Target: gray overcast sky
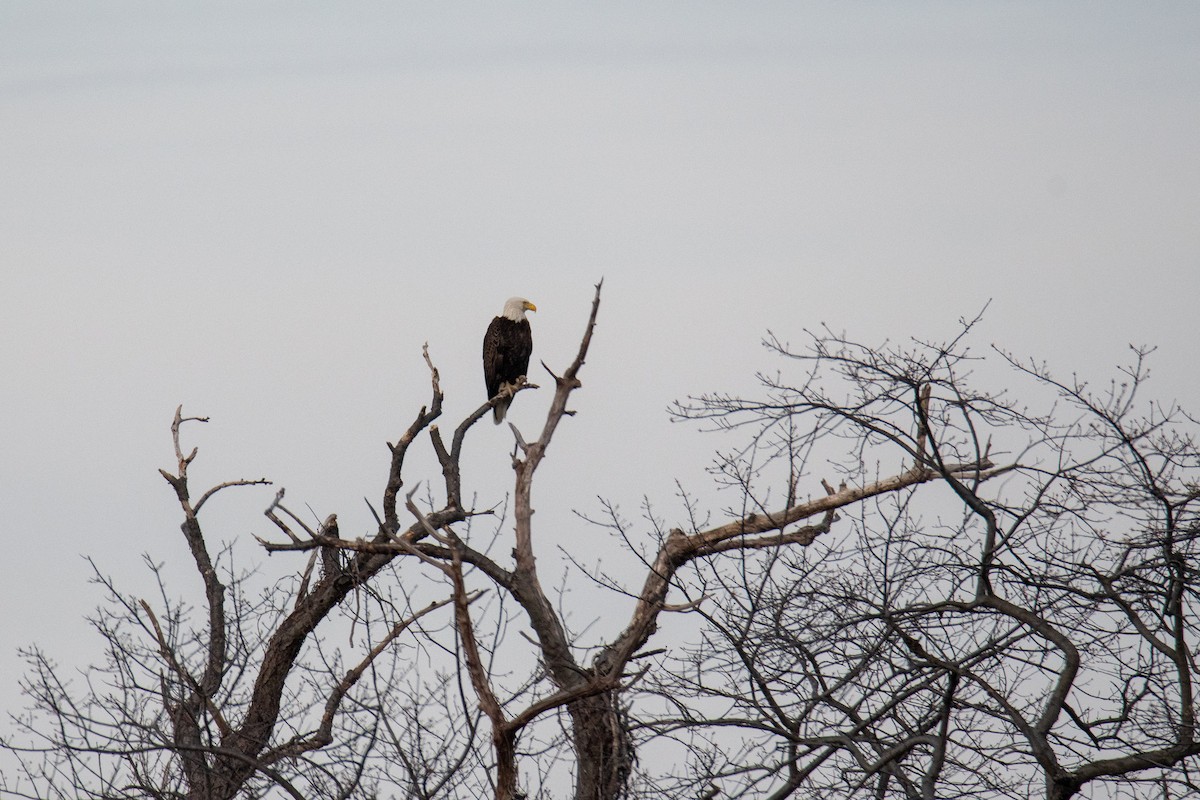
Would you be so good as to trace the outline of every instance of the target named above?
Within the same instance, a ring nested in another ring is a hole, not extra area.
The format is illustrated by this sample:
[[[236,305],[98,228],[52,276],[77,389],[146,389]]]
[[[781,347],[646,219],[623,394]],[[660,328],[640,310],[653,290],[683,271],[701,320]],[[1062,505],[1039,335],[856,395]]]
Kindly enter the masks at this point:
[[[605,278],[601,322],[574,418],[562,427],[538,489],[546,545],[582,547],[570,509],[594,507],[597,493],[635,509],[646,493],[671,517],[674,478],[700,490],[714,439],[666,422],[669,400],[710,389],[750,389],[754,370],[771,364],[757,344],[768,327],[790,340],[822,321],[868,341],[945,336],[992,299],[979,338],[1104,381],[1130,342],[1157,344],[1154,391],[1196,409],[1195,314],[1200,272],[1200,4],[1037,3],[348,3],[34,2],[0,4],[0,521],[8,546],[0,568],[6,608],[0,635],[0,709],[15,706],[16,645],[37,640],[68,663],[96,650],[80,618],[98,601],[81,554],[92,556],[132,591],[147,591],[140,553],[187,569],[170,492],[155,468],[172,466],[168,425],[176,404],[214,420],[186,440],[201,447],[196,483],[265,476],[287,487],[295,507],[339,514],[349,535],[370,525],[361,497],[381,494],[387,449],[429,393],[419,347],[428,340],[447,391],[447,428],[483,400],[478,345],[487,322],[514,293],[534,300],[535,356],[561,370],[577,346],[595,280]],[[245,562],[264,560],[250,543],[271,490],[248,490],[212,509],[210,535],[241,539]],[[472,437],[472,477],[486,504],[504,496],[510,436],[489,425]],[[511,418],[532,430],[548,398],[522,394]],[[586,557],[604,559],[606,543],[588,540]],[[277,557],[263,569],[285,572],[300,566]]]

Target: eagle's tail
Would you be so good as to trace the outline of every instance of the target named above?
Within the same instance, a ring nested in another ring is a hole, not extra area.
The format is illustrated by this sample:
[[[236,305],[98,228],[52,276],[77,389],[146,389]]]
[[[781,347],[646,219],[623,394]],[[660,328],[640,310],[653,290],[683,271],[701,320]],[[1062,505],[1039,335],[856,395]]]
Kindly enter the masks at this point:
[[[502,423],[505,417],[508,407],[511,403],[511,397],[500,399],[493,408],[494,424],[498,425]]]

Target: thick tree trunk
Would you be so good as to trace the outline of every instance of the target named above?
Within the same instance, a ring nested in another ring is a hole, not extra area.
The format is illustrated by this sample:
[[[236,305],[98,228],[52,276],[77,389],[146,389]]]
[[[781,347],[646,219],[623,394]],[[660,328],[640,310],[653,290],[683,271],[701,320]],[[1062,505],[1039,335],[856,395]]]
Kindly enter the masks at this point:
[[[516,800],[523,796],[518,791],[518,772],[516,764],[516,741],[510,730],[493,731],[493,745],[497,761],[496,774],[496,787],[495,796],[496,800]]]
[[[619,704],[619,694],[613,690],[578,700],[567,706],[572,720],[572,732],[577,760],[577,771],[575,800],[617,800],[625,794],[626,784],[633,762],[633,753],[625,719]]]

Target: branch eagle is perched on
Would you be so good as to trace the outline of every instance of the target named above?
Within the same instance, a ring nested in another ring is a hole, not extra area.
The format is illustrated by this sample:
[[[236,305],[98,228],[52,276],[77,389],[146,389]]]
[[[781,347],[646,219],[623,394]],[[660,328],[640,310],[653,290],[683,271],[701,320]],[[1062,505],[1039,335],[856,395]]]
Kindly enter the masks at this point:
[[[526,376],[532,345],[531,326],[524,312],[537,310],[536,306],[524,298],[515,297],[507,299],[502,313],[491,321],[483,340],[483,362],[485,382],[489,401],[503,390],[510,392],[508,396],[498,400],[493,408],[494,422],[500,425],[512,400],[512,393],[520,379]]]

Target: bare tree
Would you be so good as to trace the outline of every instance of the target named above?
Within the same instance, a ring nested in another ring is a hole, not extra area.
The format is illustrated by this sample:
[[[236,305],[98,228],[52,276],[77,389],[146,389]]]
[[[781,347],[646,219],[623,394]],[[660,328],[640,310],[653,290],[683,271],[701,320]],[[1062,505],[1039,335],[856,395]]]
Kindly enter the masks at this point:
[[[692,756],[686,773],[660,777],[658,786],[710,796],[969,797],[1070,798],[1095,781],[1108,783],[1108,797],[1187,796],[1195,791],[1195,613],[1200,453],[1192,437],[1196,422],[1177,407],[1139,401],[1147,373],[1142,348],[1119,380],[1098,392],[995,350],[991,358],[1010,368],[1006,382],[1024,381],[1019,393],[986,393],[973,388],[972,373],[988,367],[967,348],[971,322],[948,343],[868,347],[823,330],[799,352],[772,338],[768,346],[800,368],[800,384],[763,376],[764,399],[709,395],[678,407],[679,415],[748,430],[750,445],[717,465],[747,507],[761,504],[770,471],[785,493],[833,446],[849,483],[861,482],[890,463],[933,473],[932,481],[863,503],[841,520],[838,534],[807,550],[773,550],[756,559],[698,563],[682,590],[711,597],[703,641],[654,677],[675,711],[643,724],[658,736],[684,740]],[[1026,403],[1047,400],[1048,410],[1034,414]],[[964,459],[981,468],[964,474]]]
[[[203,589],[202,614],[176,600],[155,566],[160,593],[157,604],[122,594],[111,580],[96,572],[110,599],[93,620],[107,647],[105,657],[85,672],[83,691],[77,691],[54,663],[36,648],[25,653],[30,669],[23,686],[34,702],[30,713],[18,719],[29,743],[5,745],[20,756],[22,775],[7,786],[12,795],[36,797],[98,797],[212,798],[255,797],[281,792],[290,797],[351,797],[378,782],[368,764],[383,742],[383,712],[402,706],[409,717],[418,715],[425,700],[402,703],[393,687],[375,682],[347,704],[347,697],[395,639],[451,601],[449,597],[417,608],[396,590],[372,594],[381,619],[353,615],[374,638],[349,668],[322,651],[313,633],[321,623],[330,624],[349,594],[364,587],[389,564],[387,555],[344,560],[333,551],[323,551],[318,571],[315,556],[297,579],[272,587],[260,599],[246,595],[251,576],[231,571],[228,549],[214,556],[200,524],[200,511],[219,492],[234,487],[268,483],[264,480],[222,482],[194,499],[188,475],[198,451],[185,452],[180,436],[184,424],[205,421],[177,412],[172,427],[177,471],[161,473],[173,489],[184,517],[181,529]],[[281,492],[267,514],[285,529],[282,513]],[[320,529],[320,536],[337,537],[337,518],[331,515]],[[458,519],[462,512],[447,508],[440,515]],[[426,419],[423,415],[409,431],[410,437]],[[389,720],[392,727],[404,724],[400,715]]]
[[[1094,780],[1186,786],[1195,746],[1192,676],[1196,448],[1183,432],[1192,421],[1171,407],[1137,418],[1134,397],[1145,376],[1139,360],[1126,385],[1101,398],[1005,357],[1034,394],[1058,395],[1059,406],[1039,416],[1006,396],[972,390],[967,335],[943,344],[869,348],[825,331],[801,354],[771,342],[805,377],[798,385],[768,378],[763,401],[714,394],[680,406],[677,414],[745,432],[746,442],[716,462],[717,480],[737,501],[722,513],[706,513],[686,494],[683,521],[639,532],[608,504],[606,521],[644,565],[626,584],[595,575],[630,612],[615,628],[576,633],[567,626],[566,595],[546,589],[538,569],[532,486],[580,381],[601,304],[597,285],[577,355],[558,375],[541,431],[531,440],[514,427],[512,516],[482,538],[460,469],[467,435],[498,399],[483,404],[444,435],[439,374],[426,351],[432,398],[392,445],[374,529],[364,536],[343,536],[336,515],[310,527],[275,497],[266,512],[274,533],[259,540],[265,551],[295,562],[294,578],[255,599],[248,578],[210,554],[198,513],[217,492],[256,481],[222,483],[193,500],[180,412],[172,427],[177,467],[165,474],[183,513],[182,531],[203,590],[202,613],[193,615],[166,584],[154,602],[124,596],[108,583],[113,603],[96,618],[109,652],[82,688],[67,685],[56,665],[32,650],[27,686],[36,703],[19,746],[25,775],[7,787],[24,796],[211,798],[256,797],[550,797],[569,771],[576,800],[661,796],[785,798],[802,792],[851,797],[1067,797]],[[439,479],[404,483],[407,454],[424,440],[438,461]],[[317,629],[345,633],[350,646],[333,646]],[[661,636],[668,619],[680,620],[679,636]]]
[[[599,285],[577,358],[559,378],[542,435],[530,444],[519,438],[514,496],[516,531],[515,564],[509,568],[470,546],[460,529],[478,513],[463,507],[460,459],[468,430],[499,400],[495,397],[461,421],[448,442],[435,424],[444,403],[438,373],[426,351],[433,397],[393,445],[376,530],[368,537],[342,538],[335,514],[313,528],[284,506],[282,490],[265,512],[283,540],[261,542],[268,552],[310,554],[294,580],[255,602],[243,593],[249,576],[223,572],[200,525],[201,508],[221,490],[267,481],[234,481],[216,485],[194,500],[188,476],[197,451],[185,452],[180,428],[204,420],[177,413],[172,427],[177,469],[161,472],[174,491],[184,518],[181,529],[203,589],[203,618],[198,624],[163,582],[159,610],[143,599],[125,596],[104,577],[112,602],[96,619],[109,652],[103,663],[87,670],[87,685],[76,693],[57,666],[36,649],[27,654],[31,669],[25,684],[34,704],[29,714],[16,719],[26,741],[6,740],[3,747],[20,757],[22,775],[4,786],[18,796],[231,798],[283,793],[290,796],[372,796],[379,786],[400,786],[413,797],[477,796],[518,797],[518,739],[532,722],[562,707],[581,720],[571,738],[584,750],[598,740],[605,759],[610,735],[596,736],[588,715],[592,697],[615,689],[614,681],[580,669],[565,628],[540,583],[533,558],[530,494],[533,476],[577,386],[599,308]],[[491,660],[502,637],[503,614],[490,637],[482,634],[470,608],[482,593],[466,587],[467,573],[483,576],[525,611],[536,640],[541,664],[511,697],[500,697]],[[424,433],[442,470],[440,504],[420,510],[413,490],[403,496],[405,456]],[[346,653],[327,653],[316,630],[337,623],[366,627],[369,645],[346,667]],[[379,675],[406,672],[392,644],[403,635],[452,656],[448,665],[436,655],[398,684]],[[430,571],[444,575],[448,585],[442,599],[417,605],[414,598],[437,584]],[[452,606],[450,640],[428,621],[443,606]],[[491,755],[478,750],[481,715],[490,723]],[[514,714],[507,709],[524,697],[527,703]]]

